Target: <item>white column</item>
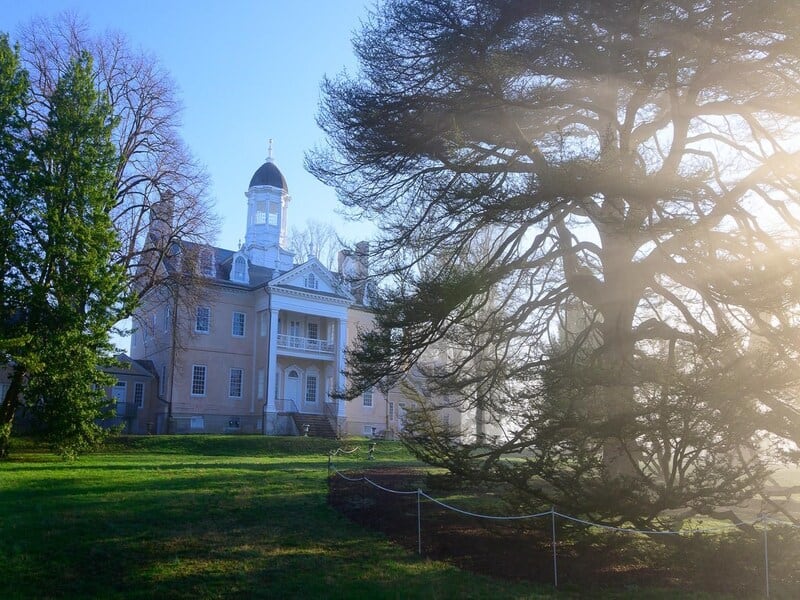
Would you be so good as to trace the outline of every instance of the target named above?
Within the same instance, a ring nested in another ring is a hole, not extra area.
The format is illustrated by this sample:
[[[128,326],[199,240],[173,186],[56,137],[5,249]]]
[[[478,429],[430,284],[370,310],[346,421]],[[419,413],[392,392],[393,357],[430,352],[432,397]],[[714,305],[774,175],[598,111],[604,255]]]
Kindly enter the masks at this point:
[[[277,378],[277,359],[278,317],[279,311],[276,309],[270,309],[270,318],[267,367],[267,413],[273,413],[277,412],[275,401]]]
[[[347,343],[347,319],[339,319],[338,324],[338,339],[336,362],[336,371],[334,379],[337,391],[342,391],[345,387],[345,377],[344,373],[345,365],[345,354]],[[337,417],[341,418],[345,418],[345,406],[346,402],[343,400],[339,400],[338,405]]]

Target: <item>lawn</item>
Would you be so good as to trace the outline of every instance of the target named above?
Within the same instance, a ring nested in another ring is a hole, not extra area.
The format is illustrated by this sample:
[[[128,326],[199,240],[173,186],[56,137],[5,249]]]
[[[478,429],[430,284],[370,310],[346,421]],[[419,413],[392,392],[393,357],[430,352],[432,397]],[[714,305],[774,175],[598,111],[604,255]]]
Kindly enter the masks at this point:
[[[118,437],[102,451],[67,463],[27,441],[17,441],[10,460],[0,463],[0,598],[543,598],[582,595],[578,589],[555,594],[550,587],[508,582],[466,573],[444,563],[425,560],[346,520],[326,504],[327,454],[341,443],[319,439],[223,436]],[[399,446],[384,442],[376,460],[368,463],[362,441],[362,451],[337,458],[337,464],[352,468],[381,464],[392,468],[414,463]],[[606,597],[666,597],[636,592],[626,595],[623,591]]]

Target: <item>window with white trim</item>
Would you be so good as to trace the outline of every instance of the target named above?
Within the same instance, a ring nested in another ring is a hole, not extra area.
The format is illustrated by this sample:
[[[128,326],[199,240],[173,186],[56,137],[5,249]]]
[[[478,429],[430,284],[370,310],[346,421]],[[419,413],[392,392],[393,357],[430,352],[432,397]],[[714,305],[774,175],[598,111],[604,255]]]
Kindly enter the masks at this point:
[[[195,332],[200,333],[209,333],[210,329],[210,319],[211,311],[210,307],[202,306],[198,306],[196,309],[196,315]]]
[[[245,313],[239,312],[233,312],[232,319],[232,335],[235,337],[244,337],[245,333]]]
[[[293,320],[289,322],[289,337],[288,344],[290,348],[302,348],[303,344],[303,341],[300,336],[302,332],[301,323],[300,321],[293,321]]]
[[[301,334],[301,321],[290,320],[289,325],[289,335],[293,337],[299,337]]]
[[[373,407],[373,391],[371,387],[365,389],[362,396],[363,398],[363,407]]]
[[[229,397],[234,398],[242,398],[243,376],[243,369],[239,368],[231,368],[229,376]]]
[[[134,385],[134,404],[136,408],[140,409],[144,408],[144,383],[140,382],[136,382]]]
[[[394,402],[389,402],[389,408],[388,406],[389,414],[389,420],[392,421],[394,420]]]
[[[318,289],[318,281],[314,273],[309,273],[304,280],[304,287],[311,289]]]
[[[206,375],[207,369],[205,365],[193,365],[192,370],[191,395],[194,396],[206,396]]]
[[[272,226],[278,226],[279,205],[274,202],[269,202],[269,217],[268,224]]]
[[[306,375],[306,388],[305,401],[308,403],[315,403],[317,400],[317,388],[318,380],[317,375],[311,374]]]
[[[307,322],[307,336],[309,339],[318,340],[319,338],[319,327],[318,323],[312,322]]]

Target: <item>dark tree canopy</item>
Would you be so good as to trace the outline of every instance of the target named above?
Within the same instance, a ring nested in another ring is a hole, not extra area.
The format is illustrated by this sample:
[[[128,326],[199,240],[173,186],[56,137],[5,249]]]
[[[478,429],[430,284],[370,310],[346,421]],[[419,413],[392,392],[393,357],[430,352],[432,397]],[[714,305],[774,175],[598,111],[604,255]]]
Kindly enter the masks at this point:
[[[656,524],[670,508],[709,513],[751,497],[760,491],[768,460],[796,450],[800,437],[798,402],[799,183],[800,83],[800,5],[792,0],[684,0],[652,1],[390,0],[380,7],[355,41],[361,69],[357,76],[326,80],[320,120],[331,147],[308,158],[311,172],[334,187],[354,215],[376,220],[381,230],[371,262],[385,282],[382,301],[376,303],[376,330],[364,333],[349,363],[354,394],[366,386],[397,381],[416,363],[432,396],[455,398],[462,410],[480,409],[501,433],[472,441],[442,427],[427,409],[418,412],[409,437],[420,456],[464,475],[509,483],[526,502],[554,504],[614,523]]]

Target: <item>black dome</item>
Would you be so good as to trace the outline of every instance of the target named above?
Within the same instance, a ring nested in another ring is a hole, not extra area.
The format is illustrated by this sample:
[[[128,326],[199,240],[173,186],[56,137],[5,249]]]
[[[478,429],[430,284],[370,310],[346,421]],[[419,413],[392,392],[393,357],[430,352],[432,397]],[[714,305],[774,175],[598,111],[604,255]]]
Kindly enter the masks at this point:
[[[271,160],[267,160],[253,175],[250,182],[249,187],[260,186],[270,186],[282,189],[284,191],[288,191],[288,187],[285,179],[280,171]]]

